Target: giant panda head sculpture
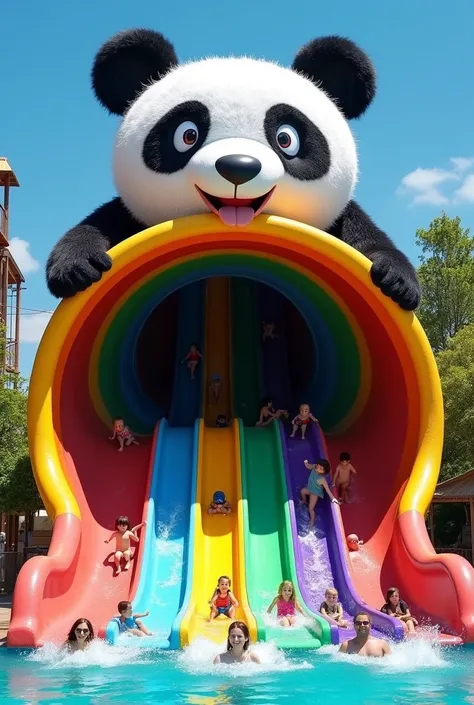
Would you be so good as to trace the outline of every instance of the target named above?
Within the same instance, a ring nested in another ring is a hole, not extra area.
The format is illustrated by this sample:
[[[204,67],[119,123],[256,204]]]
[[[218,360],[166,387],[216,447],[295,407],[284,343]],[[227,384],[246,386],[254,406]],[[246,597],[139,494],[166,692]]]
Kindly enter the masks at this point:
[[[362,115],[375,94],[375,72],[367,56],[350,40],[334,37],[318,39],[303,47],[297,55],[291,69],[266,61],[247,58],[211,58],[179,65],[173,47],[161,34],[148,30],[131,30],[117,35],[104,45],[96,57],[92,72],[93,86],[98,99],[109,111],[123,116],[114,147],[114,177],[119,196],[132,215],[140,222],[150,225],[181,216],[213,212],[229,225],[246,225],[259,213],[270,213],[301,221],[323,229],[328,228],[342,212],[351,198],[357,178],[357,156],[355,143],[347,120]]]
[[[350,40],[338,37],[314,39],[296,54],[291,70],[270,62],[245,58],[213,58],[179,65],[173,46],[159,33],[142,29],[121,32],[106,43],[96,55],[91,78],[97,98],[111,112],[123,117],[114,147],[114,176],[119,195],[90,214],[58,241],[49,257],[46,268],[48,288],[55,297],[69,297],[97,282],[113,264],[107,250],[146,227],[178,217],[212,212],[230,227],[247,226],[258,213],[269,213],[308,223],[342,240],[372,260],[370,273],[373,283],[407,311],[417,308],[421,293],[414,266],[352,198],[357,176],[357,153],[348,120],[361,116],[375,95],[375,72],[369,58]]]

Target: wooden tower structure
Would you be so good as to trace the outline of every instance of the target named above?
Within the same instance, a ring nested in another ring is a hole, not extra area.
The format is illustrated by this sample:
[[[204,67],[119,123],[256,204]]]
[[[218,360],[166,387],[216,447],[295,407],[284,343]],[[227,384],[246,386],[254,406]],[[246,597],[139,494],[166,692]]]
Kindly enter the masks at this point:
[[[6,157],[0,157],[0,195],[2,203],[0,201],[0,320],[4,338],[0,345],[1,354],[0,359],[0,373],[6,373],[15,375],[19,373],[19,337],[20,315],[20,296],[21,288],[24,278],[9,249],[9,214],[10,188],[19,187],[18,180]]]

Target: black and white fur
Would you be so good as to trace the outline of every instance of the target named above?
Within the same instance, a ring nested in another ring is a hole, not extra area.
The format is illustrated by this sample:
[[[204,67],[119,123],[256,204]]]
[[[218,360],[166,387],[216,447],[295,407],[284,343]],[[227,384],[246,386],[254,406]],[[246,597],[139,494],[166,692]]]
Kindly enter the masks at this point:
[[[290,70],[270,62],[245,58],[213,58],[179,65],[172,45],[159,33],[139,29],[118,33],[97,53],[91,76],[96,97],[111,112],[124,116],[114,146],[113,173],[119,196],[95,211],[58,241],[47,262],[47,284],[53,296],[68,297],[96,282],[112,265],[107,249],[147,227],[177,217],[212,211],[230,225],[244,225],[260,212],[270,213],[311,224],[345,241],[372,260],[371,276],[374,283],[404,309],[415,310],[421,294],[413,266],[352,199],[358,172],[356,145],[347,121],[361,116],[375,96],[375,72],[368,57],[350,40],[337,37],[315,39],[299,51]]]

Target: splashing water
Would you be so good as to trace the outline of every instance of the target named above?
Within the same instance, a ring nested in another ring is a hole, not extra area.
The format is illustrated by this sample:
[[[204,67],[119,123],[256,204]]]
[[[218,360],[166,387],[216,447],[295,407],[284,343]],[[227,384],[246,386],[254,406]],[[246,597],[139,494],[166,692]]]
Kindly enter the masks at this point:
[[[304,552],[305,564],[304,580],[306,589],[313,603],[318,606],[324,599],[326,589],[333,586],[333,580],[329,562],[326,559],[326,551],[325,540],[318,537],[317,533],[310,533],[299,538]]]
[[[203,638],[198,638],[178,656],[177,663],[186,671],[195,675],[212,674],[225,674],[234,678],[248,677],[254,674],[312,669],[313,665],[306,661],[287,660],[284,654],[271,642],[257,642],[250,647],[252,652],[259,656],[261,663],[248,662],[239,664],[212,664],[215,656],[226,651],[227,646],[225,642],[220,645]]]
[[[133,646],[124,647],[119,644],[112,646],[99,639],[95,639],[87,649],[83,651],[69,652],[57,645],[49,643],[27,655],[26,660],[35,662],[51,668],[64,668],[64,666],[75,668],[82,668],[90,666],[99,666],[103,668],[108,668],[128,664],[146,663],[150,660],[146,658],[146,650]]]

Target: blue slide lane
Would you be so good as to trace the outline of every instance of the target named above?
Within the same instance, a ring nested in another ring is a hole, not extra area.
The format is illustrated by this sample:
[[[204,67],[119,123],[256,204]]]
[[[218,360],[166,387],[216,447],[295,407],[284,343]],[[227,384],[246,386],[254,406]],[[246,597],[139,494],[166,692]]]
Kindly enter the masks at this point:
[[[165,419],[160,424],[150,487],[150,493],[146,515],[146,528],[142,531],[143,551],[140,577],[137,592],[133,601],[133,613],[151,612],[143,621],[154,637],[139,640],[130,638],[123,641],[128,645],[175,649],[179,648],[179,635],[173,628],[173,624],[185,600],[186,586],[189,577],[189,556],[192,551],[192,538],[190,534],[190,510],[195,498],[197,471],[197,457],[199,420],[190,428],[170,427]],[[113,620],[107,625],[106,638],[109,643],[116,643],[118,636],[118,625]]]
[[[191,380],[189,370],[186,364],[181,362],[189,352],[190,345],[195,344],[202,353],[203,338],[204,296],[204,281],[196,281],[184,287],[180,292],[179,315],[172,402],[169,417],[169,425],[191,427],[200,414],[202,381],[201,383],[202,363],[200,361],[196,369],[195,379]]]

